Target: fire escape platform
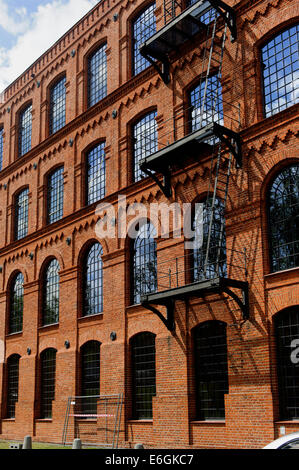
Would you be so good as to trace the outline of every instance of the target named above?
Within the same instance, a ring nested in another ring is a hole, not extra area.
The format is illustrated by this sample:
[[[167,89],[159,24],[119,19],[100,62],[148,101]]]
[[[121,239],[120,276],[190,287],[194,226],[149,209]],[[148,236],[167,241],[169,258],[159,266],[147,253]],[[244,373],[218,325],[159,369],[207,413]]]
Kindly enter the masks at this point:
[[[226,293],[237,302],[242,312],[243,319],[248,319],[249,315],[249,286],[247,281],[237,280],[219,276],[212,279],[206,279],[202,280],[182,286],[166,289],[162,291],[144,294],[141,297],[141,305],[157,314],[171,332],[174,328],[174,307],[175,301],[180,300],[185,301],[193,297],[204,297],[210,294],[217,294]],[[167,309],[167,314],[166,318],[154,307],[157,305],[165,306]],[[230,289],[239,289],[241,294],[240,296]]]

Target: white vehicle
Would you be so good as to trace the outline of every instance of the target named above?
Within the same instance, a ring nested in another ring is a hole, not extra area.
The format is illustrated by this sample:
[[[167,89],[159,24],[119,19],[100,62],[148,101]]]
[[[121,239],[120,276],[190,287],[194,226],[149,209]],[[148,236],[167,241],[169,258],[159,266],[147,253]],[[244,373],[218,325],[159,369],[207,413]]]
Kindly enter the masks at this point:
[[[283,436],[273,441],[264,447],[263,449],[299,449],[299,432],[295,432]]]

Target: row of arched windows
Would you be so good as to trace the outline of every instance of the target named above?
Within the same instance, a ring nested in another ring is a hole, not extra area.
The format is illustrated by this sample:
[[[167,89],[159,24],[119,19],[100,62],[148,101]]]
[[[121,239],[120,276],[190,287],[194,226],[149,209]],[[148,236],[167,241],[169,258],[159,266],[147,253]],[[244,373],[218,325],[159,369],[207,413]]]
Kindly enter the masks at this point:
[[[299,163],[286,167],[277,174],[268,191],[268,206],[269,215],[268,219],[269,231],[270,259],[272,271],[278,271],[293,268],[299,266]],[[210,220],[209,201],[204,201],[204,208],[198,219],[196,211],[193,215],[193,231],[196,232],[198,224],[203,216],[203,242],[201,248],[194,248],[192,255],[190,282],[198,281],[204,278],[213,278],[219,275],[226,277],[226,240],[224,231],[219,256],[217,249],[221,224],[224,217],[224,207],[221,199],[217,197],[210,240],[210,253],[208,266],[204,265]],[[131,302],[135,304],[140,303],[141,295],[157,290],[157,253],[156,230],[150,221],[142,221],[137,226],[137,232],[135,238],[131,242],[132,246],[131,257]],[[83,308],[82,315],[93,315],[103,311],[103,266],[102,259],[103,249],[99,243],[94,243],[89,250],[84,261],[83,273]],[[43,280],[43,314],[42,324],[57,323],[59,316],[59,264],[56,259],[52,259],[44,271]],[[10,315],[9,326],[10,334],[22,330],[23,296],[23,287],[24,279],[22,273],[17,273],[10,287]],[[52,183],[55,190],[55,200],[59,200],[60,196],[57,184]],[[27,224],[19,224],[19,231]],[[25,213],[24,207],[20,212]],[[58,214],[53,210],[51,214]]]
[[[193,362],[196,408],[196,420],[225,419],[225,395],[229,393],[227,339],[226,324],[222,321],[212,320],[199,324],[193,331]],[[274,332],[276,344],[278,391],[280,419],[299,419],[299,398],[298,361],[292,361],[290,355],[290,347],[294,339],[298,341],[299,333],[299,306],[289,308],[275,315],[274,320]],[[133,419],[151,419],[153,415],[152,399],[156,394],[156,335],[150,332],[143,332],[136,335],[130,340],[131,376],[131,414]],[[97,401],[96,396],[100,394],[100,343],[96,341],[89,341],[80,348],[80,396],[88,397],[81,404],[81,412],[90,415],[97,412]],[[52,405],[55,395],[56,350],[50,347],[40,354],[40,418],[52,418]],[[20,355],[14,354],[7,359],[6,381],[7,405],[6,414],[8,418],[13,418],[15,414],[15,405],[18,400],[19,366]]]

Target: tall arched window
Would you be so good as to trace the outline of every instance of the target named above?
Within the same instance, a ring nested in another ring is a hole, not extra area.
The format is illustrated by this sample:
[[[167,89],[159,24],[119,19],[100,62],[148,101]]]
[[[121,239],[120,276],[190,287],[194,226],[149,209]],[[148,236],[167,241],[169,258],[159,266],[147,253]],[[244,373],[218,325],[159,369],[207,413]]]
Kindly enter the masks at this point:
[[[31,149],[31,145],[32,123],[32,103],[20,113],[19,118],[19,124],[18,135],[19,139],[18,144],[19,156],[23,156],[26,153]]]
[[[50,102],[49,125],[49,131],[50,135],[55,133],[65,125],[66,111],[66,90],[65,86],[66,82],[66,77],[63,77],[51,87],[50,94]]]
[[[63,216],[63,211],[64,189],[64,180],[63,176],[64,168],[63,166],[57,169],[48,176],[47,199],[47,220],[49,224],[61,219]]]
[[[195,328],[194,335],[195,370],[196,390],[197,418],[201,420],[212,419],[221,419],[225,418],[224,395],[228,393],[228,377],[227,354],[226,324],[219,321],[208,321],[199,325]]]
[[[192,132],[204,127],[213,122],[223,124],[222,88],[217,75],[208,76],[207,82],[204,80],[191,90],[189,95],[190,117],[190,131]]]
[[[59,273],[60,267],[58,261],[54,259],[50,261],[44,273],[43,286],[43,302],[42,321],[43,325],[46,325],[56,323],[59,321]]]
[[[278,389],[279,393],[280,419],[287,420],[299,419],[299,364],[297,359],[296,348],[298,348],[299,328],[299,305],[285,309],[274,316],[274,323],[276,339],[277,361]]]
[[[204,201],[203,206],[198,206],[194,213],[193,224],[193,229],[202,244],[198,248],[194,246],[193,253],[193,265],[192,269],[193,273],[193,280],[198,281],[205,278],[210,279],[219,276],[226,276],[227,271],[226,258],[226,241],[224,219],[224,206],[223,202],[220,198],[216,198],[213,222],[212,224],[208,256],[206,263],[206,257],[208,242],[208,235],[210,226],[211,210],[210,210],[212,202],[211,198],[208,200]],[[199,234],[201,231],[201,237]]]
[[[11,285],[10,296],[10,300],[9,329],[9,333],[16,333],[22,331],[23,323],[23,315],[24,293],[24,278],[22,273],[18,273],[15,278]]]
[[[15,405],[18,400],[19,378],[19,363],[20,357],[18,354],[14,354],[8,358],[7,363],[7,397],[6,418],[15,418]]]
[[[130,342],[131,346],[132,381],[132,415],[133,419],[150,419],[153,417],[152,406],[152,399],[156,392],[156,375],[155,352],[155,335],[149,332],[140,333],[133,337]]]
[[[41,378],[40,403],[40,417],[43,419],[52,419],[52,402],[55,398],[55,385],[56,363],[56,349],[50,348],[43,351],[40,356],[40,362],[41,370],[40,368]]]
[[[299,66],[298,53],[299,31],[299,25],[297,24],[278,34],[265,44],[261,51],[262,70],[263,78],[264,102],[264,111],[265,117],[271,116],[299,102]]]
[[[133,23],[133,75],[136,75],[148,67],[151,64],[139,53],[139,46],[144,42],[156,32],[156,20],[154,12],[156,7],[155,2],[148,7],[137,17]]]
[[[299,265],[299,164],[294,164],[283,169],[274,179],[268,193],[268,219],[269,217],[270,252],[271,268],[273,272],[293,268]]]
[[[102,142],[91,149],[87,154],[86,162],[87,190],[87,204],[91,204],[105,197],[106,184],[105,157],[105,144],[106,143]]]
[[[87,414],[92,414],[97,412],[97,407],[98,399],[91,396],[100,394],[100,343],[97,341],[90,341],[81,346],[81,395],[84,397],[89,397],[82,400],[82,411]]]
[[[146,222],[139,226],[133,245],[132,267],[133,277],[133,301],[135,304],[140,303],[141,296],[146,293],[155,292],[157,288],[157,250],[155,238],[156,234],[156,231],[152,223]]]
[[[3,144],[4,128],[2,127],[0,127],[0,171],[2,170],[3,162]]]
[[[28,232],[28,217],[29,195],[29,189],[27,188],[22,191],[16,196],[15,205],[15,240],[18,240],[26,236]]]
[[[157,132],[156,111],[153,111],[145,116],[133,125],[133,136],[134,142],[133,155],[134,153],[133,162],[133,178],[135,182],[139,181],[141,179],[146,176],[141,170],[139,166],[139,162],[144,158],[150,155],[158,150],[158,139]]]
[[[92,106],[102,99],[107,95],[107,62],[106,49],[108,45],[104,44],[89,56],[88,61],[88,107]]]
[[[102,259],[103,251],[102,246],[98,243],[94,243],[89,250],[85,258],[83,277],[83,316],[94,315],[103,312],[103,264]]]

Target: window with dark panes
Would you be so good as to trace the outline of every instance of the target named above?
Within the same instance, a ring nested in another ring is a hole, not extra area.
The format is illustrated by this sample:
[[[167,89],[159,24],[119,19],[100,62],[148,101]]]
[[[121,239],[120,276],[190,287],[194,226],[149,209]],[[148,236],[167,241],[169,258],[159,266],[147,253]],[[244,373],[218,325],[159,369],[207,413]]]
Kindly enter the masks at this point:
[[[102,259],[103,251],[102,247],[99,243],[95,243],[89,250],[86,256],[83,271],[83,316],[94,315],[103,312],[103,264]]]
[[[50,348],[42,352],[40,356],[41,370],[41,384],[40,407],[40,417],[43,419],[52,419],[52,403],[55,398],[55,386],[56,364],[56,349]]]
[[[133,299],[134,304],[140,303],[141,296],[146,293],[155,292],[157,288],[157,250],[155,238],[156,232],[154,227],[151,223],[147,222],[140,225],[140,226],[137,232],[136,237],[133,241],[132,271],[133,275]]]
[[[48,210],[47,215],[47,219],[49,224],[55,222],[63,217],[63,210],[64,188],[64,178],[63,176],[64,168],[60,167],[49,175],[48,179],[47,198],[47,206]]]
[[[15,406],[18,401],[19,377],[19,363],[20,355],[14,354],[8,358],[7,363],[7,398],[6,413],[6,417],[10,419],[15,418]]]
[[[107,95],[107,62],[106,49],[108,45],[104,44],[93,53],[88,59],[88,106],[90,107],[94,105],[102,99]]]
[[[155,335],[148,332],[137,334],[131,341],[132,378],[132,384],[133,388],[132,392],[132,414],[134,419],[152,419],[153,415],[152,406],[152,399],[156,392],[156,375],[155,352]]]
[[[299,164],[294,164],[283,169],[274,179],[268,193],[268,208],[269,240],[271,268],[272,272],[293,268],[299,265]]]
[[[32,124],[32,105],[29,105],[20,113],[19,118],[19,128],[18,130],[19,140],[18,144],[19,156],[23,156],[26,153],[31,149]]]
[[[57,260],[53,258],[50,262],[44,274],[43,285],[43,302],[42,321],[43,325],[46,325],[56,323],[59,321],[59,282],[60,278],[59,274],[60,266]]]
[[[9,333],[16,333],[22,331],[23,323],[23,316],[24,294],[24,278],[22,273],[18,273],[15,278],[11,286],[10,295],[9,323]]]
[[[66,111],[66,90],[65,86],[66,82],[66,77],[64,77],[54,84],[50,91],[50,105],[49,128],[50,134],[53,134],[63,127],[65,125]]]
[[[90,341],[81,347],[81,393],[83,397],[88,397],[82,401],[82,412],[89,414],[97,414],[97,407],[98,399],[93,397],[93,395],[100,395],[100,343],[97,341]]]
[[[29,195],[29,189],[27,188],[19,193],[16,198],[15,205],[15,239],[18,240],[26,236],[28,232],[28,217]]]
[[[299,305],[285,309],[274,316],[274,321],[276,340],[277,362],[278,390],[279,396],[280,419],[285,420],[299,420],[299,364],[295,353],[294,352],[298,346],[299,330]]]
[[[297,24],[278,34],[269,41],[265,45],[261,50],[262,72],[263,80],[264,102],[264,111],[265,117],[271,116],[299,102],[299,61],[298,54],[299,32],[299,25]]]
[[[146,174],[142,172],[139,166],[139,162],[146,157],[150,155],[158,150],[158,145],[157,126],[156,117],[157,113],[155,111],[146,115],[136,123],[134,124],[133,129],[133,137],[134,143],[133,152],[134,156],[133,161],[133,178],[135,182],[147,176]]]
[[[219,321],[208,321],[196,326],[194,333],[195,363],[196,397],[197,413],[197,419],[204,420],[225,419],[224,395],[228,393],[228,376],[227,353],[226,324]]]
[[[93,148],[88,152],[86,161],[87,169],[87,204],[91,204],[105,197],[106,184],[105,159],[105,143],[103,142]]]
[[[139,49],[140,45],[144,42],[156,32],[156,18],[154,13],[156,8],[155,3],[151,5],[138,16],[133,23],[133,74],[136,75],[148,67],[151,64],[140,54]]]

